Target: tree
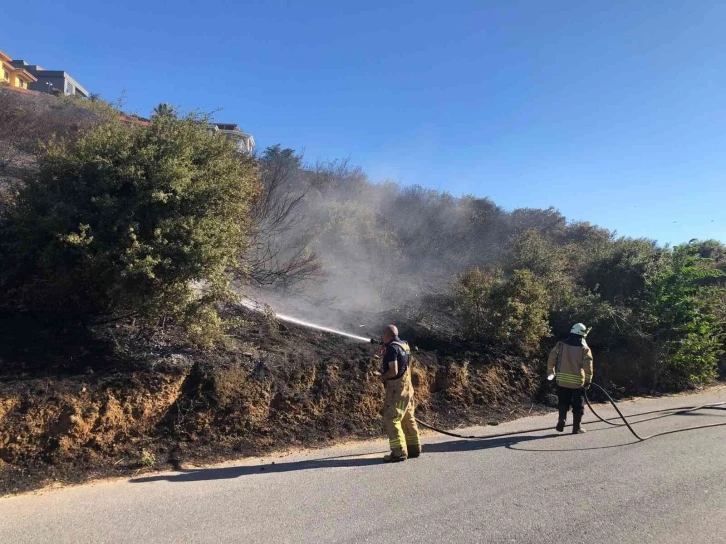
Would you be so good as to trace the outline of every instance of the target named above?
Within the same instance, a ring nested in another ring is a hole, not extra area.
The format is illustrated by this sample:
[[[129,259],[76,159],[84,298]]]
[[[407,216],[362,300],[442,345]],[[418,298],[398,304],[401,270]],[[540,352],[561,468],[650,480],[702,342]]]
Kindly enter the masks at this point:
[[[261,189],[252,206],[251,214],[255,221],[253,230],[250,235],[250,247],[243,258],[244,266],[240,277],[245,281],[250,281],[259,286],[285,290],[289,290],[302,283],[321,276],[321,265],[318,256],[311,248],[312,232],[304,223],[301,207],[313,184],[313,177],[302,170],[302,156],[289,149],[282,149],[279,144],[267,148],[259,160]]]
[[[545,209],[519,208],[512,211],[508,218],[509,227],[515,235],[534,229],[548,235],[562,234],[566,228],[566,219],[559,211],[552,207]]]
[[[158,108],[149,127],[125,126],[115,121],[92,128],[77,139],[61,139],[47,144],[38,156],[38,170],[30,174],[0,231],[0,249],[5,257],[0,264],[0,288],[6,294],[0,305],[8,311],[29,311],[54,321],[88,323],[114,316],[132,315],[151,324],[166,316],[199,328],[202,322],[215,328],[220,322],[213,304],[233,298],[228,271],[238,268],[241,254],[246,250],[251,223],[249,206],[259,189],[255,161],[241,158],[227,139],[210,135],[202,119],[195,116],[178,117],[175,112]]]
[[[716,268],[726,273],[726,245],[718,240],[711,239],[702,241],[698,240],[691,240],[689,243],[690,246],[694,246],[697,250],[700,257],[709,261]]]
[[[153,111],[153,115],[159,117],[176,117],[177,115],[176,109],[168,103],[161,103],[155,107]]]
[[[622,238],[613,243],[603,252],[601,256],[593,261],[584,272],[582,279],[585,286],[592,291],[600,294],[605,301],[630,305],[638,305],[647,299],[647,286],[649,279],[663,273],[668,267],[670,261],[669,253],[666,249],[659,247],[654,240]]]
[[[654,380],[656,386],[662,378],[678,387],[708,383],[716,377],[719,356],[723,353],[723,329],[716,312],[723,296],[723,289],[708,286],[711,280],[724,277],[722,271],[708,267],[708,261],[699,255],[700,249],[697,244],[686,244],[673,249],[672,264],[667,270],[647,281],[651,299],[647,309],[651,321],[652,333],[660,364]]]

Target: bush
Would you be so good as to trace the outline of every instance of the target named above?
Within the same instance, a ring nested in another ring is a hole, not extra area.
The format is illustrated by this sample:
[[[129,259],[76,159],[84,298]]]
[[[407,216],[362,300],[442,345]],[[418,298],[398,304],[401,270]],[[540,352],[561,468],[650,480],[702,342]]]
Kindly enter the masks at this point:
[[[647,297],[647,281],[666,270],[670,262],[668,250],[657,246],[656,242],[650,240],[622,238],[611,244],[600,257],[593,261],[585,271],[583,279],[584,285],[590,290],[601,295],[603,300],[613,303],[631,304],[640,305]]]
[[[699,385],[711,382],[717,375],[719,358],[723,351],[723,324],[716,315],[723,298],[723,290],[712,285],[714,281],[724,277],[724,273],[710,266],[710,260],[700,257],[698,246],[691,244],[685,244],[674,249],[670,268],[649,281],[650,301],[647,312],[651,322],[652,334],[658,349],[661,375],[656,375],[653,380],[658,384],[662,380],[675,387]]]
[[[76,139],[51,140],[39,154],[37,171],[30,174],[0,228],[0,248],[6,257],[0,264],[0,288],[5,293],[0,310],[33,312],[54,321],[86,323],[115,316],[133,316],[152,324],[165,317],[199,327],[198,317],[214,325],[216,320],[208,310],[217,302],[232,298],[228,272],[238,267],[250,225],[248,208],[258,189],[255,161],[240,155],[225,137],[209,135],[203,119],[192,115],[181,118],[171,109],[157,111],[148,127],[126,126],[114,121],[92,128]]]
[[[143,448],[139,455],[138,463],[139,467],[153,467],[156,463],[156,456],[151,452]]]
[[[619,240],[603,258],[592,263],[586,281],[599,274],[602,283],[591,285],[597,290],[573,298],[563,311],[551,313],[550,318],[558,331],[574,321],[582,321],[596,328],[591,344],[598,354],[606,355],[606,360],[627,362],[616,368],[602,368],[609,379],[621,386],[646,386],[649,390],[680,389],[709,383],[717,376],[719,357],[723,354],[724,290],[720,287],[724,274],[716,268],[713,258],[703,258],[703,245],[697,242],[676,247],[672,250],[662,249],[649,242],[640,240]]]
[[[465,335],[471,339],[477,339],[483,336],[489,341],[528,355],[537,350],[543,338],[551,332],[548,323],[549,296],[545,288],[529,270],[515,270],[507,279],[500,273],[488,274],[478,269],[471,269],[461,276],[456,284],[456,306]]]
[[[473,268],[460,275],[455,285],[455,310],[461,323],[464,334],[469,338],[477,338],[492,330],[489,302],[493,287],[498,278],[498,274],[490,274],[478,268]]]

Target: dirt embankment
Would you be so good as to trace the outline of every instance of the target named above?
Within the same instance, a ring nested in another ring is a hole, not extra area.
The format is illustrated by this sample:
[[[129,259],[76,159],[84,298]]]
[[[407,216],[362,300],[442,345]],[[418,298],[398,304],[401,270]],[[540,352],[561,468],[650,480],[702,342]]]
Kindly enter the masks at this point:
[[[0,380],[0,494],[18,492],[56,483],[74,483],[97,477],[129,475],[137,471],[216,461],[293,447],[323,445],[342,438],[383,436],[380,418],[382,387],[377,377],[376,346],[292,326],[284,326],[280,332],[249,329],[224,350],[202,353],[169,350],[144,355],[143,360],[125,369],[103,369],[104,364],[60,376],[50,374],[43,378],[17,375]],[[508,419],[516,416],[538,386],[534,371],[512,358],[446,351],[418,352],[413,372],[419,415],[425,420],[446,425]]]

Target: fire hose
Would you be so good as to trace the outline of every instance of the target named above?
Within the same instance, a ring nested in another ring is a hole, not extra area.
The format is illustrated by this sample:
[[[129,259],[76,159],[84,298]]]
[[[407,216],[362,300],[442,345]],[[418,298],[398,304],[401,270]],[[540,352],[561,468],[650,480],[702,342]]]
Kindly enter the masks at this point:
[[[617,412],[618,416],[610,418],[603,418],[594,409],[587,395],[587,390],[583,389],[585,400],[589,409],[598,420],[609,425],[617,427],[626,427],[638,441],[642,441],[661,436],[700,429],[726,426],[726,421],[719,423],[708,424],[677,429],[644,436],[639,435],[633,428],[634,425],[655,419],[694,412],[700,410],[726,410],[726,402],[692,406],[685,406],[644,412],[628,415],[629,418],[655,414],[665,414],[656,417],[631,423],[622,413],[614,400],[605,389],[597,384],[591,384],[604,394],[606,398]],[[551,426],[495,434],[483,436],[463,435],[440,429],[421,420],[416,418],[417,424],[441,434],[457,438],[482,440],[552,430]],[[622,423],[613,423],[617,420],[622,420]],[[586,422],[586,424],[595,422]]]
[[[694,412],[700,410],[726,410],[726,402],[717,403],[694,406],[686,406],[643,412],[629,415],[629,418],[655,414],[665,414],[656,417],[638,421],[632,423],[622,414],[615,401],[606,390],[596,383],[592,383],[606,398],[617,412],[618,416],[606,419],[600,416],[593,407],[587,395],[587,389],[583,388],[584,398],[588,407],[597,420],[612,426],[619,427],[625,426],[639,442],[660,436],[701,429],[726,426],[726,422],[702,425],[667,431],[641,437],[632,426],[634,425],[655,419]],[[426,428],[441,434],[452,437],[466,439],[489,439],[552,430],[551,426],[493,434],[484,436],[464,435],[441,429],[416,418],[417,423]],[[383,343],[375,339],[370,339],[370,343],[379,345]],[[614,420],[622,420],[622,423],[613,423]],[[570,423],[564,427],[571,427]],[[582,424],[594,423],[586,422]]]

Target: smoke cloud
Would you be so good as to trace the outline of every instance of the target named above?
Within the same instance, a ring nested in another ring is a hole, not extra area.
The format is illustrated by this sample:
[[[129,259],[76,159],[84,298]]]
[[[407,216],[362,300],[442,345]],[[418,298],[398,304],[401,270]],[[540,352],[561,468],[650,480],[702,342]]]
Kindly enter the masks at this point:
[[[318,273],[310,277],[251,289],[252,296],[269,302],[274,310],[354,332],[357,327],[370,335],[369,324],[383,318],[382,313],[404,308],[409,312],[421,312],[436,305],[441,296],[449,293],[456,276],[471,267],[494,268],[501,266],[511,241],[529,228],[544,232],[553,239],[570,237],[579,229],[608,239],[610,232],[583,223],[571,224],[555,209],[518,209],[508,213],[487,198],[467,196],[457,198],[447,193],[416,186],[403,187],[391,182],[373,183],[364,172],[344,161],[304,165],[301,156],[275,146],[260,156],[264,178],[284,171],[283,195],[299,198],[290,227],[284,232],[277,233],[273,243],[278,249],[281,262],[305,248],[319,263]]]

